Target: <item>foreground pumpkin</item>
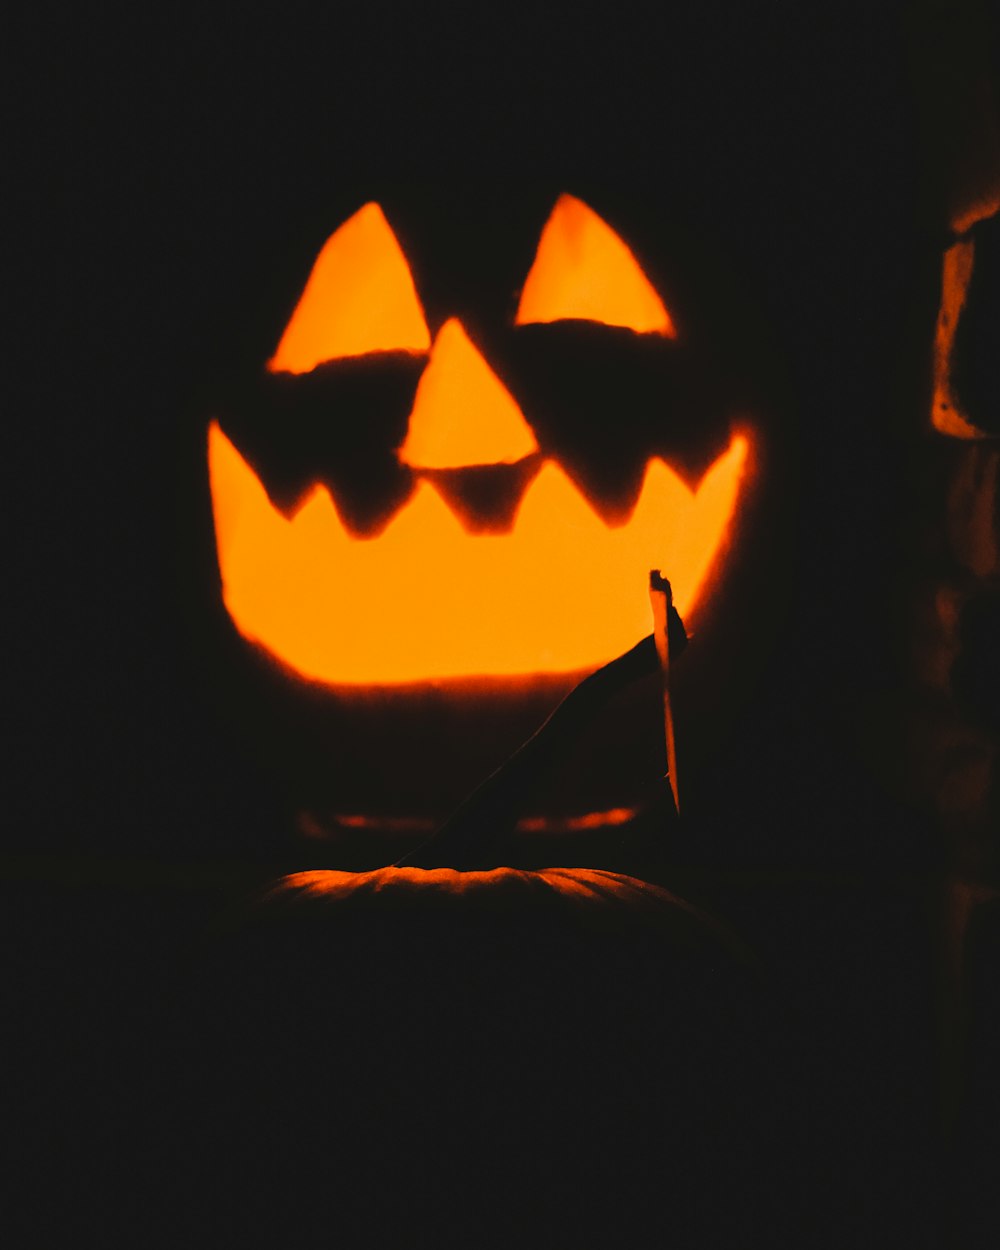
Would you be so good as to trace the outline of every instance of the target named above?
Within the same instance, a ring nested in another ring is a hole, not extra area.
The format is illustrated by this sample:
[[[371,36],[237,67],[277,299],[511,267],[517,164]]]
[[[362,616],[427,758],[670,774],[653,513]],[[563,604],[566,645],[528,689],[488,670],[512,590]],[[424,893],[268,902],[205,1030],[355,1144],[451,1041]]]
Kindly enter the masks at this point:
[[[286,878],[216,948],[202,953],[195,978],[159,1033],[166,1060],[161,1071],[144,1203],[164,1220],[168,1244],[296,1244],[316,1234],[342,1246],[400,1244],[536,1246],[608,1244],[749,1245],[773,1234],[780,1196],[768,1171],[779,1138],[768,1070],[770,1008],[738,943],[705,916],[664,891],[614,873],[586,870],[456,872],[451,869],[386,868],[367,873],[305,872]]]

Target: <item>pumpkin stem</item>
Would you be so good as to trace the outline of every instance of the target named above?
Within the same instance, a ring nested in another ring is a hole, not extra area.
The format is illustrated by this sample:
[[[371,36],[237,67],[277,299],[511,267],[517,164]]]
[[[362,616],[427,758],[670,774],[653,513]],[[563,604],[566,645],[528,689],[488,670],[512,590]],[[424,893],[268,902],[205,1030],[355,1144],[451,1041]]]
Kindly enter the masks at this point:
[[[461,871],[482,870],[495,867],[496,848],[511,831],[537,783],[552,761],[599,715],[617,692],[659,670],[660,660],[652,633],[619,657],[588,675],[566,696],[545,721],[494,773],[478,786],[423,844],[397,861],[396,865],[424,868],[450,867]],[[671,655],[677,656],[688,642],[683,623],[671,604],[669,618]]]

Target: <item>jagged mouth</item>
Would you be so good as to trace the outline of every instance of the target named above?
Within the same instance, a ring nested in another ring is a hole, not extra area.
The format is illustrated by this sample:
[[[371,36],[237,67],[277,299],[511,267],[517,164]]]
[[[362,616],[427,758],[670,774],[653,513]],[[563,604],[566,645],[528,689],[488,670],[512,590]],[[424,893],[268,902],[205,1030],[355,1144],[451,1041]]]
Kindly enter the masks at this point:
[[[460,678],[525,676],[576,672],[604,664],[649,632],[648,571],[659,567],[671,581],[678,611],[687,616],[703,594],[724,551],[737,510],[750,452],[749,435],[738,432],[692,490],[662,458],[649,459],[636,506],[622,523],[611,527],[598,515],[555,460],[546,459],[520,499],[512,529],[504,533],[469,533],[430,478],[420,476],[414,493],[376,537],[357,537],[348,531],[326,486],[315,485],[290,519],[272,505],[257,475],[214,421],[208,435],[209,474],[223,601],[238,631],[305,679],[333,685],[380,686]]]

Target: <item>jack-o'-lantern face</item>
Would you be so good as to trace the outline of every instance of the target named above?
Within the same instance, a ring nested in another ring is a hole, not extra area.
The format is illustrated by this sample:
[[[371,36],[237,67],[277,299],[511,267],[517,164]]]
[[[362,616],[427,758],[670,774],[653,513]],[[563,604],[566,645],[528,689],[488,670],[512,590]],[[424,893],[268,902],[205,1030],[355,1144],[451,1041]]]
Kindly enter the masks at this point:
[[[683,332],[631,249],[610,225],[579,199],[563,194],[543,228],[528,272],[510,275],[511,291],[521,286],[507,341],[548,332],[555,362],[566,355],[560,324],[585,335],[584,356],[600,352],[603,335],[619,354],[633,352],[641,381],[604,400],[605,412],[575,418],[545,375],[545,340],[535,337],[522,374],[515,346],[498,362],[483,335],[452,314],[429,327],[413,271],[380,205],[368,203],[333,232],[320,254],[268,367],[272,385],[305,394],[335,371],[350,377],[381,365],[409,390],[404,423],[346,409],[327,413],[348,455],[330,457],[312,477],[299,460],[285,490],[268,490],[248,460],[269,460],[251,425],[229,437],[215,421],[209,431],[210,484],[224,603],[240,633],[305,678],[338,686],[384,686],[459,678],[571,673],[603,664],[650,631],[647,571],[661,568],[673,583],[676,605],[686,618],[707,593],[740,501],[751,450],[750,431],[716,428],[697,457],[670,463],[671,439],[649,438],[650,429],[670,429],[669,413],[633,413],[650,375],[683,346]],[[583,360],[570,397],[585,392],[588,361]]]

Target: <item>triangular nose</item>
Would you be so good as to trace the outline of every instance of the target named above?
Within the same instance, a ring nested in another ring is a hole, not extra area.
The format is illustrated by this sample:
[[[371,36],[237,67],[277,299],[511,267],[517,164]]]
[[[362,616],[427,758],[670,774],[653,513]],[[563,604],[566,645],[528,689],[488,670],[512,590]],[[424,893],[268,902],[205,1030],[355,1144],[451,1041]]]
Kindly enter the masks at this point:
[[[537,442],[518,405],[463,330],[461,323],[453,317],[442,326],[435,340],[430,359],[420,379],[410,417],[408,433],[400,453],[400,461],[415,468],[444,469],[514,462],[538,450]]]

